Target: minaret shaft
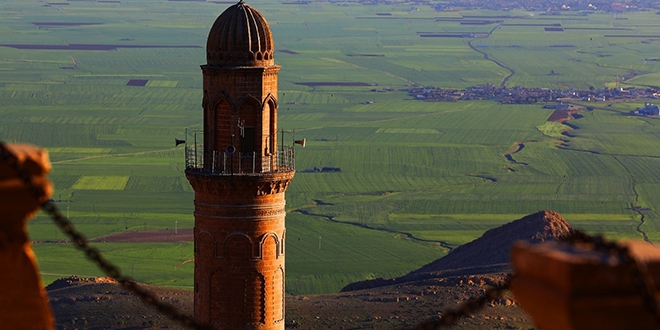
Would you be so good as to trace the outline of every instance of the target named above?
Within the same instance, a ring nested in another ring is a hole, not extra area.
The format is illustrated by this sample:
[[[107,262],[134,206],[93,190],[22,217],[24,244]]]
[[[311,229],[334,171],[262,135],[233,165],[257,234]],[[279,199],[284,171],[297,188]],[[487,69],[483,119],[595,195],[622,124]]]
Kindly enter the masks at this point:
[[[202,65],[204,91],[202,104],[204,117],[203,153],[198,153],[196,142],[186,150],[187,157],[194,157],[194,161],[187,161],[186,175],[195,192],[195,272],[194,317],[219,329],[243,329],[284,330],[285,258],[285,192],[294,175],[292,147],[278,146],[277,120],[278,100],[278,74],[280,67],[274,64],[272,34],[261,13],[240,1],[226,10],[219,16],[209,34],[207,45],[207,64]]]

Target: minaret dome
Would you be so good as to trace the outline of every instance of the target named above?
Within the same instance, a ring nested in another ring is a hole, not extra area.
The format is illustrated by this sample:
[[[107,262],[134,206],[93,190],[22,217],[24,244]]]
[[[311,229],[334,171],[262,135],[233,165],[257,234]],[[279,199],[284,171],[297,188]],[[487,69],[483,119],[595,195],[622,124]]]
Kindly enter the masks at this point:
[[[209,33],[207,41],[207,65],[214,66],[261,66],[266,67],[274,64],[273,56],[274,52],[273,39],[269,25],[263,16],[255,9],[241,1],[225,10],[216,20]]]

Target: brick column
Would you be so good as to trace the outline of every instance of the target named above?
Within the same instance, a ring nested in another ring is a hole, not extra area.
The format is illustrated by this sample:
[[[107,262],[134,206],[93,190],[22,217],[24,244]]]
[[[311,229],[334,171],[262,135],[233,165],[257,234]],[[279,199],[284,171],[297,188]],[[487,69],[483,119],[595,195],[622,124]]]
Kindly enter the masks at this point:
[[[195,192],[195,318],[203,322],[208,322],[219,329],[284,329],[284,294],[285,192],[295,172],[269,173],[254,175],[221,175],[204,172],[186,171],[187,176]]]

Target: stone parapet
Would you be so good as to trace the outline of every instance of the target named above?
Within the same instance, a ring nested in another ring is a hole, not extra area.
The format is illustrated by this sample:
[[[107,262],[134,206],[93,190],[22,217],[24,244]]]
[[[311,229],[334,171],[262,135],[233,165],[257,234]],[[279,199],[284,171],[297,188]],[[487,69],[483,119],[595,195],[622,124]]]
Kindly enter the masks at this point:
[[[523,309],[532,317],[535,324],[544,330],[599,329],[656,329],[658,322],[654,315],[648,311],[629,267],[617,255],[609,254],[596,250],[589,243],[573,245],[547,242],[541,244],[517,243],[513,246],[511,261],[516,274],[511,283],[511,289]],[[657,294],[660,283],[660,248],[640,240],[620,243],[629,249],[631,255],[642,268],[647,270],[655,286],[649,288],[658,300]]]
[[[42,201],[37,201],[28,190],[13,168],[5,161],[0,158],[0,328],[5,329],[54,329],[54,322],[38,270],[36,259],[28,238],[26,224],[28,219],[32,217],[39,208]],[[43,150],[29,145],[7,145],[8,149],[17,157],[19,166],[32,177],[32,182],[36,187],[44,192],[43,198],[48,199],[52,193],[52,186],[45,176],[50,170],[50,164],[47,153]]]

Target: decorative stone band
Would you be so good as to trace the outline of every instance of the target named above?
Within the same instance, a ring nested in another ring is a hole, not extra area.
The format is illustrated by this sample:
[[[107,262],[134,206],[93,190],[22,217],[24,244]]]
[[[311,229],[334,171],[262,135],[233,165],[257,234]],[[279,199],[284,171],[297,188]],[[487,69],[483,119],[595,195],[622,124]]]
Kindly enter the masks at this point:
[[[275,65],[272,61],[269,65],[259,66],[231,66],[227,67],[210,65],[209,64],[200,66],[204,75],[207,76],[224,76],[233,72],[239,73],[243,76],[250,72],[261,72],[263,76],[268,77],[276,76],[281,68],[279,65]]]
[[[218,196],[232,196],[238,194],[256,196],[264,196],[274,194],[284,193],[296,171],[255,174],[257,175],[231,175],[207,172],[190,171],[186,171],[186,175],[191,185],[196,193],[200,193]]]
[[[214,204],[195,201],[195,217],[213,218],[218,219],[226,218],[229,219],[240,218],[247,221],[249,220],[258,221],[271,220],[268,218],[273,217],[278,219],[286,214],[284,201],[275,204],[257,205],[254,204],[248,205]]]
[[[209,65],[226,66],[269,66],[274,64],[274,52],[272,49],[269,51],[258,51],[254,52],[250,51],[233,51],[211,50],[207,50],[207,61]]]

